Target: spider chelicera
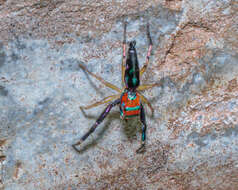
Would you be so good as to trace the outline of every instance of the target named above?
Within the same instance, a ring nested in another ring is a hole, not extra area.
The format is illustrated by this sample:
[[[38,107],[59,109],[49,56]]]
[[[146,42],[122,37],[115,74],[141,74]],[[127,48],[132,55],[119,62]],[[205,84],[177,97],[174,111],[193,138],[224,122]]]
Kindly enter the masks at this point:
[[[139,65],[135,45],[136,47],[136,41],[129,42],[129,47],[127,57],[126,56],[126,29],[127,23],[124,23],[123,48],[123,56],[121,65],[122,75],[122,81],[124,81],[122,89],[121,89],[110,83],[105,81],[105,80],[91,72],[83,65],[79,65],[83,70],[100,81],[106,86],[118,92],[118,94],[112,95],[107,97],[100,101],[88,106],[82,107],[80,109],[88,109],[110,102],[110,103],[101,114],[93,125],[89,130],[77,143],[73,144],[73,148],[77,150],[76,146],[79,145],[88,138],[89,135],[93,133],[98,125],[103,121],[110,111],[114,106],[119,105],[120,109],[120,118],[126,120],[135,117],[139,117],[142,125],[142,131],[141,144],[140,148],[135,152],[139,153],[143,153],[145,151],[146,131],[147,128],[144,108],[142,103],[147,104],[151,110],[153,115],[153,109],[150,103],[140,92],[152,88],[158,84],[148,84],[140,85],[140,79],[148,66],[152,48],[152,40],[150,35],[149,24],[147,24],[147,35],[149,46],[147,53],[146,62],[143,67],[139,70]]]

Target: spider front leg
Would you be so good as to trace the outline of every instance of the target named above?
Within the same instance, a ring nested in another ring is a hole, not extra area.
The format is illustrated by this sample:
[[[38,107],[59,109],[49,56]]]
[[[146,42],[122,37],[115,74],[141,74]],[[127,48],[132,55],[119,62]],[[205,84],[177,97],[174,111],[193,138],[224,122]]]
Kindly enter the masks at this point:
[[[146,119],[144,109],[142,103],[141,105],[140,116],[140,120],[142,124],[142,134],[141,141],[141,145],[139,149],[137,149],[136,153],[144,153],[146,149],[145,149],[146,133],[147,126],[146,123]]]
[[[94,132],[96,128],[105,118],[108,114],[112,108],[113,107],[116,105],[118,105],[120,103],[120,99],[118,99],[116,100],[107,106],[100,116],[99,117],[94,124],[86,134],[82,136],[82,138],[76,143],[72,145],[75,150],[77,151],[77,150],[76,146],[79,145],[88,138],[88,136]]]

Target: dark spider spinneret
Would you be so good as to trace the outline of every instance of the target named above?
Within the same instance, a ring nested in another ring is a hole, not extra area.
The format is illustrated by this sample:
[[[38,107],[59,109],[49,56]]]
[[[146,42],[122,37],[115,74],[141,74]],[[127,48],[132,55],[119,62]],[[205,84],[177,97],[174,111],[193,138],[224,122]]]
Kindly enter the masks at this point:
[[[122,64],[121,63],[122,74],[123,88],[121,89],[110,83],[105,81],[105,80],[91,72],[84,66],[80,64],[79,66],[85,71],[100,81],[106,86],[118,92],[118,94],[109,96],[100,101],[93,104],[85,107],[81,107],[81,109],[88,109],[103,104],[110,102],[110,103],[105,109],[90,129],[78,142],[73,145],[73,148],[77,150],[76,146],[81,144],[85,140],[86,140],[91,133],[93,133],[97,126],[101,123],[111,110],[113,106],[119,105],[120,109],[120,113],[121,119],[127,119],[139,116],[142,126],[142,136],[141,140],[142,142],[140,147],[137,151],[137,153],[141,153],[145,151],[146,131],[147,127],[145,113],[142,102],[143,103],[147,104],[151,110],[153,115],[153,109],[150,103],[140,92],[151,88],[159,84],[152,84],[140,85],[140,79],[148,66],[152,48],[152,42],[149,29],[149,24],[147,24],[147,36],[149,43],[149,47],[147,53],[146,62],[140,70],[139,66],[136,49],[136,41],[131,41],[129,44],[128,54],[126,59],[126,22],[124,26],[123,55]]]

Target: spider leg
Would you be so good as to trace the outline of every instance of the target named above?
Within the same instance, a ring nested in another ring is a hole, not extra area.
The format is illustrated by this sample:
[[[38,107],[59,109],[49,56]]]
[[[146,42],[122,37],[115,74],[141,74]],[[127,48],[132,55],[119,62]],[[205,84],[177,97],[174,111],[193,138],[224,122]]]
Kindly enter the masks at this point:
[[[145,71],[146,70],[149,63],[150,55],[151,55],[152,45],[153,45],[150,33],[149,27],[149,23],[147,23],[147,36],[149,43],[149,47],[147,53],[146,61],[145,65],[141,68],[140,72],[140,76],[142,76]]]
[[[140,93],[139,92],[142,102],[143,102],[147,104],[151,110],[153,116],[154,110],[148,99]]]
[[[80,64],[79,65],[80,69],[81,68],[89,74],[94,77],[98,80],[100,81],[106,86],[116,91],[121,93],[123,91],[121,89],[110,83],[106,81],[100,77],[93,73],[88,70],[84,65]]]
[[[107,106],[103,112],[101,114],[94,124],[86,134],[82,136],[82,138],[76,143],[72,145],[74,149],[75,149],[77,150],[76,146],[81,144],[83,141],[87,139],[90,134],[94,132],[97,126],[103,121],[110,111],[113,106],[114,108],[114,106],[119,104],[120,103],[120,99],[118,99],[116,100]]]
[[[156,83],[154,84],[146,84],[140,85],[137,89],[138,91],[142,91],[150,89],[161,84]]]
[[[144,109],[142,103],[141,105],[140,116],[140,120],[142,124],[142,134],[141,141],[141,145],[139,149],[137,149],[136,153],[141,153],[145,152],[145,148],[146,134],[147,125],[146,124],[146,119]]]
[[[125,21],[124,25],[124,29],[123,40],[123,56],[121,66],[121,73],[122,71],[121,76],[122,86],[124,87],[125,84],[124,83],[125,66],[126,58],[126,28],[127,24]]]
[[[122,95],[120,94],[115,94],[117,95],[113,95],[106,97],[102,100],[87,106],[82,106],[79,108],[84,109],[89,109],[103,104],[107,103],[116,99],[120,97]]]

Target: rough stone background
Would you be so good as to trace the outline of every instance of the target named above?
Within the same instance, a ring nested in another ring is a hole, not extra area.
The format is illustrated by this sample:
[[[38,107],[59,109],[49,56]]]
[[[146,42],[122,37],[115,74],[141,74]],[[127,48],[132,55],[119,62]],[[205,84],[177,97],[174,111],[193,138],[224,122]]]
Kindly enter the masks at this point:
[[[50,0],[27,1],[23,0],[0,0],[0,170],[0,189],[15,190],[76,190],[93,189],[182,190],[211,189],[236,190],[238,185],[238,0],[117,0],[86,0],[82,1]],[[139,155],[134,152],[140,146],[140,131],[138,122],[127,125],[119,119],[118,108],[114,108],[108,118],[99,126],[94,134],[81,146],[79,154],[70,147],[90,128],[105,106],[101,106],[88,110],[84,114],[79,108],[114,93],[81,70],[78,65],[85,64],[89,70],[120,87],[121,83],[120,65],[122,58],[122,45],[123,19],[128,21],[128,40],[136,39],[140,66],[144,63],[147,49],[146,22],[150,23],[152,37],[154,44],[151,62],[141,83],[161,82],[160,85],[144,93],[150,100],[155,110],[154,118],[146,106],[148,129],[147,153]]]

